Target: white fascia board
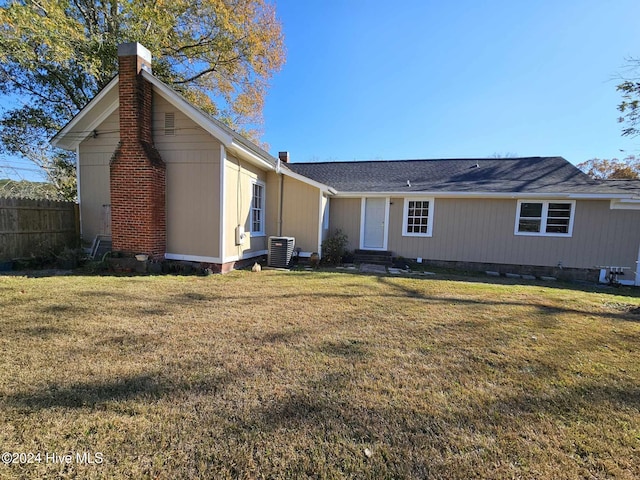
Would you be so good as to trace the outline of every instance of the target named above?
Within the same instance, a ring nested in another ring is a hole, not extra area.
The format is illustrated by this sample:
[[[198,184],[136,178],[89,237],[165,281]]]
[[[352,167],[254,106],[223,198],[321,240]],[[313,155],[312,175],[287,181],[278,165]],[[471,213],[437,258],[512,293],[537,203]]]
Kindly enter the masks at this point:
[[[210,134],[219,140],[227,147],[231,145],[233,141],[233,137],[227,132],[211,121],[211,117],[193,105],[168,86],[149,73],[143,70],[142,72],[143,78],[153,85],[157,93]]]
[[[285,167],[283,168],[281,167],[279,172],[285,175],[309,185],[320,189],[323,193],[327,193],[331,195],[336,195],[337,191],[331,187],[325,184],[318,182],[307,177],[297,173]]]
[[[631,194],[569,194],[566,198],[577,199],[586,199],[609,200],[613,200],[617,199],[621,200],[628,199],[633,199],[635,195]]]
[[[228,145],[228,149],[237,154],[243,159],[255,165],[267,170],[274,171],[276,168],[276,166],[265,159],[261,156],[257,155],[245,146],[239,143],[232,139],[231,145]]]
[[[231,134],[215,123],[209,115],[193,105],[168,86],[148,72],[143,71],[141,75],[155,87],[157,92],[166,100],[210,134],[216,138],[229,150],[237,154],[247,161],[268,170],[274,170],[275,166],[267,160],[236,141]]]
[[[610,201],[610,210],[640,210],[640,199],[615,199]]]
[[[76,138],[70,141],[65,141],[65,137],[69,134],[73,134],[74,128],[79,125],[87,114],[105,97],[118,85],[119,81],[117,75],[66,125],[50,140],[51,144],[56,147],[72,151],[85,139],[80,140]],[[118,101],[115,101],[107,107],[103,113],[97,117],[95,121],[81,130],[84,132],[89,132],[93,130],[118,108]],[[87,133],[86,137],[91,133]]]
[[[338,192],[334,195],[339,198],[385,197],[405,198],[420,197],[453,198],[494,198],[520,199],[524,198],[547,199],[557,199],[561,198],[572,199],[582,199],[601,200],[622,199],[633,198],[633,195],[617,194],[589,194],[553,193],[538,193],[498,192],[452,192],[430,191],[409,191],[365,192]]]

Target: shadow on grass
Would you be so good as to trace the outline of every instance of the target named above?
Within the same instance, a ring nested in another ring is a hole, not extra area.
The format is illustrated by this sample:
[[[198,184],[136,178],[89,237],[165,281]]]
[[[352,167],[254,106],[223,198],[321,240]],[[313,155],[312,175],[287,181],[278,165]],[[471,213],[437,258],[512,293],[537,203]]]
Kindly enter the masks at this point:
[[[378,276],[378,282],[386,286],[392,291],[394,290],[404,297],[423,300],[435,303],[479,305],[501,305],[530,307],[537,308],[542,315],[551,316],[568,313],[594,316],[609,319],[615,319],[636,322],[640,321],[640,307],[635,308],[635,305],[623,305],[619,307],[617,312],[598,312],[565,307],[553,306],[541,303],[494,300],[487,295],[487,300],[453,297],[440,297],[432,295],[425,295],[425,293],[417,289],[406,286],[398,282],[390,282],[391,277],[383,276]]]
[[[340,341],[327,341],[318,346],[318,350],[323,353],[333,356],[337,356],[356,359],[363,358],[370,355],[366,347],[366,343],[363,341],[355,339],[347,339]]]
[[[117,379],[107,382],[95,382],[77,383],[62,387],[56,384],[52,384],[48,388],[35,392],[18,393],[4,397],[4,401],[9,405],[37,410],[60,407],[71,408],[91,408],[101,403],[111,401],[121,401],[141,397],[157,398],[165,392],[157,376],[146,374]]]
[[[162,336],[150,334],[134,334],[129,332],[125,334],[113,335],[101,339],[94,344],[97,346],[116,347],[120,350],[125,349],[130,349],[150,351],[153,350],[163,343]]]
[[[580,421],[592,415],[598,407],[604,406],[608,409],[623,411],[631,409],[636,411],[640,410],[640,387],[630,385],[622,386],[616,386],[586,383],[559,390],[551,394],[544,392],[530,392],[517,396],[516,395],[482,406],[490,411],[499,412],[505,415],[541,414],[550,415],[565,419]]]
[[[384,478],[468,478],[476,478],[478,469],[486,473],[486,461],[515,466],[524,458],[545,464],[547,470],[555,467],[549,461],[549,455],[567,455],[562,460],[572,465],[578,464],[588,471],[596,472],[600,467],[589,458],[576,458],[563,451],[541,452],[539,445],[547,441],[545,435],[531,432],[548,432],[559,444],[578,445],[578,439],[587,442],[584,448],[600,458],[615,464],[617,460],[604,445],[611,441],[607,428],[594,438],[584,437],[585,425],[603,424],[603,417],[610,418],[609,425],[630,420],[640,407],[640,388],[629,384],[616,386],[586,383],[562,387],[547,384],[521,393],[506,391],[489,400],[480,386],[477,397],[472,389],[464,398],[453,394],[443,407],[418,406],[404,398],[401,389],[389,397],[387,405],[380,401],[367,405],[348,372],[335,372],[312,379],[276,402],[257,408],[255,419],[242,426],[248,433],[257,430],[280,435],[284,432],[303,432],[306,437],[319,439],[318,452],[311,450],[310,454],[329,462],[362,456],[362,446],[359,451],[353,447],[370,445],[376,453],[367,463],[369,469],[380,468]],[[303,474],[312,474],[309,464],[293,466]],[[635,443],[632,437],[623,444],[627,452],[634,450]],[[473,451],[483,453],[493,458],[469,455]],[[520,433],[525,428],[533,438],[528,438]],[[456,469],[451,470],[451,461],[461,463]],[[502,473],[490,478],[512,478]],[[550,417],[560,427],[549,426]],[[332,452],[328,453],[322,448],[331,445]],[[425,452],[437,454],[430,458]]]
[[[60,328],[41,325],[37,326],[29,327],[24,327],[17,330],[18,333],[22,333],[28,336],[34,337],[38,337],[43,339],[47,339],[54,335],[60,335],[66,333],[66,331]]]
[[[317,271],[303,271],[295,272],[295,276],[316,277],[322,276],[327,278],[331,275],[347,275],[386,278],[401,278],[430,281],[453,281],[473,283],[480,283],[490,285],[537,286],[552,289],[570,290],[589,293],[598,293],[633,298],[640,298],[640,288],[627,286],[614,287],[605,284],[585,282],[551,281],[513,279],[501,277],[486,276],[480,272],[450,271],[441,272],[437,269],[432,269],[437,274],[427,276],[413,275],[399,276],[401,275],[361,273],[357,270],[337,270],[332,269]]]
[[[80,382],[69,385],[52,384],[35,392],[18,392],[14,394],[4,396],[0,402],[12,407],[25,408],[37,411],[55,408],[82,409],[86,408],[90,409],[101,408],[102,404],[110,402],[120,402],[134,400],[145,402],[152,402],[158,399],[169,396],[179,399],[186,394],[204,395],[215,396],[225,390],[228,385],[241,379],[243,374],[225,372],[219,375],[199,375],[190,377],[186,380],[177,381],[160,373],[145,373],[99,382]]]
[[[77,304],[54,304],[46,306],[41,309],[42,312],[56,315],[75,314],[81,314],[87,312],[87,308]]]

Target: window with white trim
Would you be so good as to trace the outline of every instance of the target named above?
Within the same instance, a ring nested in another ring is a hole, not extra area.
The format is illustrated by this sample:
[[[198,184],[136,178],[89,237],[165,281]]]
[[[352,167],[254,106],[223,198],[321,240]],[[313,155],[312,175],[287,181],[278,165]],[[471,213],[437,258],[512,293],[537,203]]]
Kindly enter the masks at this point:
[[[428,237],[432,236],[434,202],[434,198],[404,198],[403,228],[402,236],[419,236]]]
[[[252,183],[252,196],[250,216],[250,230],[251,234],[264,235],[264,230],[265,217],[264,213],[265,195],[264,197],[265,189],[264,183],[256,182]]]
[[[575,201],[569,201],[551,200],[547,201],[535,200],[519,200],[517,206],[517,210],[515,230],[515,235],[552,236],[561,236],[570,237],[572,233],[575,205]]]

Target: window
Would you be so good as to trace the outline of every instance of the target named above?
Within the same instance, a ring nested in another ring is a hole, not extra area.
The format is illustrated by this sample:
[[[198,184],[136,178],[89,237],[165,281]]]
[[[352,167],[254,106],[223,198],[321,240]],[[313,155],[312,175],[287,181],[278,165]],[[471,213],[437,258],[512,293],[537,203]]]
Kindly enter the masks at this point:
[[[250,219],[251,224],[250,229],[252,234],[264,234],[264,184],[256,182],[252,184],[251,216]]]
[[[421,236],[430,237],[432,233],[433,216],[434,202],[433,198],[425,198],[413,199],[405,198],[404,203],[403,228],[402,236]]]
[[[573,212],[575,205],[575,201],[528,201],[518,200],[515,235],[562,236],[571,236],[573,224]]]

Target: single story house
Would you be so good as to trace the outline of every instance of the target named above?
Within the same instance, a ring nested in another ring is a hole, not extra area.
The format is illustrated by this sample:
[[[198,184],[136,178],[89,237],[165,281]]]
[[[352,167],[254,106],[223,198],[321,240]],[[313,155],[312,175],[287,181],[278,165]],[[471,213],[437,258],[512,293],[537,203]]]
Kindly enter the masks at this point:
[[[640,253],[640,191],[635,185],[594,181],[561,157],[309,163],[290,163],[286,153],[276,158],[200,110],[151,73],[151,52],[135,42],[119,46],[119,74],[51,140],[54,145],[76,152],[82,239],[89,241],[100,235],[112,237],[113,250],[209,264],[224,272],[267,253],[269,236],[291,236],[302,253],[322,252],[322,242],[337,228],[348,234],[351,249],[385,251],[407,258],[422,258],[425,262],[508,269],[527,268],[542,271],[590,271],[603,266],[625,268],[627,282],[640,284],[636,266]]]

